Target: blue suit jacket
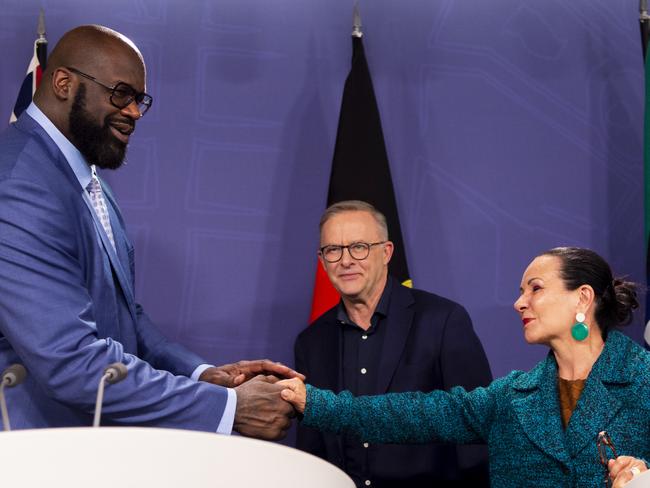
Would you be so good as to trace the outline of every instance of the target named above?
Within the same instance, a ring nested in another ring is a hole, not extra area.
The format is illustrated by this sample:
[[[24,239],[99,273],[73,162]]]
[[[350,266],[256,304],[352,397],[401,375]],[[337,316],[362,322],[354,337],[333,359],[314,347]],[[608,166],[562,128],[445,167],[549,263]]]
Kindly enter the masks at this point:
[[[650,355],[638,345],[619,332],[611,332],[604,349],[589,375],[566,430],[562,426],[557,389],[557,364],[552,353],[529,372],[516,371],[484,388],[468,392],[459,387],[446,392],[389,394],[384,396],[352,398],[348,392],[337,396],[329,392],[308,387],[308,401],[303,421],[307,425],[326,430],[352,432],[371,442],[415,443],[435,440],[447,442],[486,442],[489,448],[491,485],[495,487],[537,487],[542,488],[602,486],[605,469],[600,465],[596,442],[598,433],[605,430],[609,433],[618,454],[650,459]]]
[[[148,425],[216,431],[227,400],[226,389],[187,378],[202,361],[199,357],[165,339],[155,328],[134,298],[134,250],[125,234],[122,218],[110,192],[106,192],[116,246],[114,250],[71,168],[58,148],[44,130],[26,113],[0,137],[0,371],[13,362],[23,363],[29,372],[25,384],[6,391],[12,427],[17,428],[88,425],[91,421],[98,381],[106,365],[120,361],[128,367],[128,377],[122,382],[106,389],[102,423],[128,425]]]
[[[458,384],[469,389],[489,384],[491,379],[490,368],[481,344],[473,329],[470,317],[462,306],[448,299],[420,290],[406,288],[390,277],[393,282],[378,380],[377,393],[414,391],[447,390]],[[474,486],[487,486],[487,453],[484,447],[465,446],[458,449],[452,446],[430,444],[425,446],[374,445],[368,449],[368,467],[373,486],[459,486],[462,482],[471,479]],[[341,369],[341,351],[342,331],[337,319],[337,311],[335,306],[318,319],[298,336],[295,345],[296,368],[307,376],[307,381],[316,387],[338,391],[342,390]],[[298,426],[297,448],[319,456],[344,469],[345,467],[341,437]]]

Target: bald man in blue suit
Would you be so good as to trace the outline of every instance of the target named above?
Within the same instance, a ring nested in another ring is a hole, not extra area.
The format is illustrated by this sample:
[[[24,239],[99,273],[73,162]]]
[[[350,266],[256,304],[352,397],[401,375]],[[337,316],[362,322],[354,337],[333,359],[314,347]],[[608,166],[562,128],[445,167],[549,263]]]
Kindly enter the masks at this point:
[[[65,34],[52,53],[42,83],[26,113],[0,137],[0,371],[16,361],[25,365],[29,373],[25,384],[9,392],[13,428],[85,426],[91,423],[98,381],[108,363],[120,362],[127,366],[127,379],[106,390],[103,411],[106,424],[170,427],[227,433],[234,429],[245,435],[273,439],[284,436],[294,410],[279,397],[280,388],[257,373],[291,376],[297,375],[287,367],[268,361],[245,361],[216,368],[181,346],[165,340],[134,299],[134,250],[126,235],[120,211],[108,187],[96,176],[96,167],[115,169],[122,164],[129,138],[139,120],[153,102],[145,91],[145,67],[141,54],[128,38],[101,26],[81,26]],[[98,188],[102,190],[99,204],[92,202]]]

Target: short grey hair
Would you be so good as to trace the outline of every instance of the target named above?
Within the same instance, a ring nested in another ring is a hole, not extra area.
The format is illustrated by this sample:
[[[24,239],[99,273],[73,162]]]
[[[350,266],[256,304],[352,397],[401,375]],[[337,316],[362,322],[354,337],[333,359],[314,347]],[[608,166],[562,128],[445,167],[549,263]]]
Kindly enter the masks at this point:
[[[320,220],[319,229],[321,231],[326,222],[336,215],[346,212],[366,212],[371,214],[377,223],[381,237],[384,241],[389,239],[388,227],[386,217],[372,205],[364,201],[358,200],[346,200],[331,205],[325,210]]]

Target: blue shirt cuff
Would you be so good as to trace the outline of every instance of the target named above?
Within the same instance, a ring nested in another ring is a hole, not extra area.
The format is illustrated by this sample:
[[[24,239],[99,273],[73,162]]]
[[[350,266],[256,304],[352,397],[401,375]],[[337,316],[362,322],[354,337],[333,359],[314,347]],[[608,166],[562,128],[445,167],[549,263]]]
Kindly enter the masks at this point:
[[[199,381],[199,378],[202,373],[207,369],[215,366],[208,364],[201,364],[195,369],[190,377],[191,379],[195,381]]]
[[[228,396],[226,405],[216,432],[219,434],[230,435],[233,427],[237,401],[236,391],[231,388],[226,388]],[[190,378],[195,381],[199,381],[200,375],[207,369],[215,366],[208,364],[200,364],[193,372]]]
[[[227,388],[228,397],[226,405],[224,411],[217,429],[217,433],[220,434],[230,435],[232,431],[236,409],[237,398],[235,390],[231,388]]]

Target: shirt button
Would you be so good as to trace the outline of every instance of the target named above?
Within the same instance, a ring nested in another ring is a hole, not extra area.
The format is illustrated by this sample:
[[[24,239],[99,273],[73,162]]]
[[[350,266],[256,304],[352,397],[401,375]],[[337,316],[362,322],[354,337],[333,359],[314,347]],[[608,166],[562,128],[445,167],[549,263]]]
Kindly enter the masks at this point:
[[[369,447],[369,443],[368,442],[364,442],[363,445],[364,448],[368,448]]]
[[[360,372],[362,373],[360,374],[366,374],[367,372],[366,368],[361,368]]]
[[[371,481],[369,480],[365,480],[365,484],[366,486],[370,486],[371,485]]]
[[[360,337],[364,340],[366,340],[368,337],[368,335],[365,334]]]

